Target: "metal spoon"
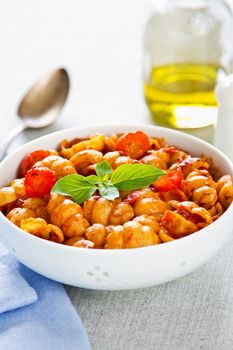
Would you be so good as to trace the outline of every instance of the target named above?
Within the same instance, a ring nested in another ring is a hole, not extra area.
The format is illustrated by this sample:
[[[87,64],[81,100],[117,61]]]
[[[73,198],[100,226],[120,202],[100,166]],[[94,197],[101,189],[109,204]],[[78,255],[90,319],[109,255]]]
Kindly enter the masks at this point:
[[[69,89],[69,77],[67,72],[63,67],[54,71],[36,83],[27,93],[19,105],[17,112],[18,117],[21,119],[19,124],[11,130],[0,146],[0,161],[5,157],[7,148],[10,143],[19,133],[28,128],[36,129],[48,126],[54,122],[63,107],[68,95]]]

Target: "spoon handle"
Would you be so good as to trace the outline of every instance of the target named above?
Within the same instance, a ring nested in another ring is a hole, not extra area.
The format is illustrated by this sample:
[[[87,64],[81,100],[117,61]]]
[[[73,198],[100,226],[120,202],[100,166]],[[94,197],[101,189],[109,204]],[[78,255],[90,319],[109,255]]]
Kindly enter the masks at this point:
[[[20,124],[11,129],[11,130],[0,145],[0,161],[5,157],[7,152],[7,148],[13,139],[27,127],[23,124]]]

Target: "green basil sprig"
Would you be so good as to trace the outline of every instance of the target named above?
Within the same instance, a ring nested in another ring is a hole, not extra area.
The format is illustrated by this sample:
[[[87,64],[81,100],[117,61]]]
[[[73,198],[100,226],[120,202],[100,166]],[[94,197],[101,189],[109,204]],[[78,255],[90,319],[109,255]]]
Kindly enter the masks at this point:
[[[119,190],[125,190],[123,191],[141,189],[146,187],[153,183],[156,179],[165,174],[166,172],[153,166],[146,164],[125,164],[120,166],[115,170],[113,170],[107,160],[96,164],[96,175],[92,175],[85,177],[79,174],[68,175],[58,180],[50,192],[56,194],[60,194],[69,196],[73,198],[73,200],[79,204],[83,203],[86,199],[90,198],[97,190],[101,196],[109,200],[113,200],[119,196]]]

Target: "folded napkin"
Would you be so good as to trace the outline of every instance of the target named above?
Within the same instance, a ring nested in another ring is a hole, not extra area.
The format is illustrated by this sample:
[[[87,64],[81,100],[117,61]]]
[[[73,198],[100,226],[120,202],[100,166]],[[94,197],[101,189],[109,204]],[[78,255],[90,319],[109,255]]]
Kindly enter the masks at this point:
[[[46,278],[30,270],[20,263],[6,250],[0,241],[0,350],[91,350],[86,333],[81,322],[62,285]]]
[[[28,305],[34,302],[38,299],[35,290],[29,286],[25,279],[21,277],[21,275],[0,263],[0,314],[6,311],[12,310],[20,307]]]

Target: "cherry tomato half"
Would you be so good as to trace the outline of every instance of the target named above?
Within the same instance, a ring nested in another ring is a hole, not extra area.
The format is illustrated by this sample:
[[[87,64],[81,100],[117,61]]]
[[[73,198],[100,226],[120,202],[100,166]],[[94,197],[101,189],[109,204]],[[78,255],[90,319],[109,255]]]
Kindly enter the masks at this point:
[[[121,136],[117,142],[116,146],[116,150],[121,151],[123,154],[128,156],[134,159],[138,159],[142,157],[150,148],[149,138],[148,137],[144,132],[140,131],[136,131],[134,132],[130,132],[126,133],[122,136]]]
[[[19,176],[24,177],[27,173],[27,171],[31,169],[34,164],[39,161],[42,160],[51,154],[51,152],[47,150],[37,150],[30,153],[24,157],[19,167]]]
[[[153,185],[158,192],[165,192],[170,191],[176,189],[181,189],[181,184],[183,179],[184,179],[182,171],[178,169],[179,170],[171,171],[167,171],[169,172],[165,175],[158,178],[153,184]]]
[[[54,172],[49,169],[49,168],[40,166],[42,167],[36,167],[29,170],[26,175],[25,180],[25,184],[26,194],[30,197],[42,197],[50,193],[50,192],[56,181],[56,177]]]

